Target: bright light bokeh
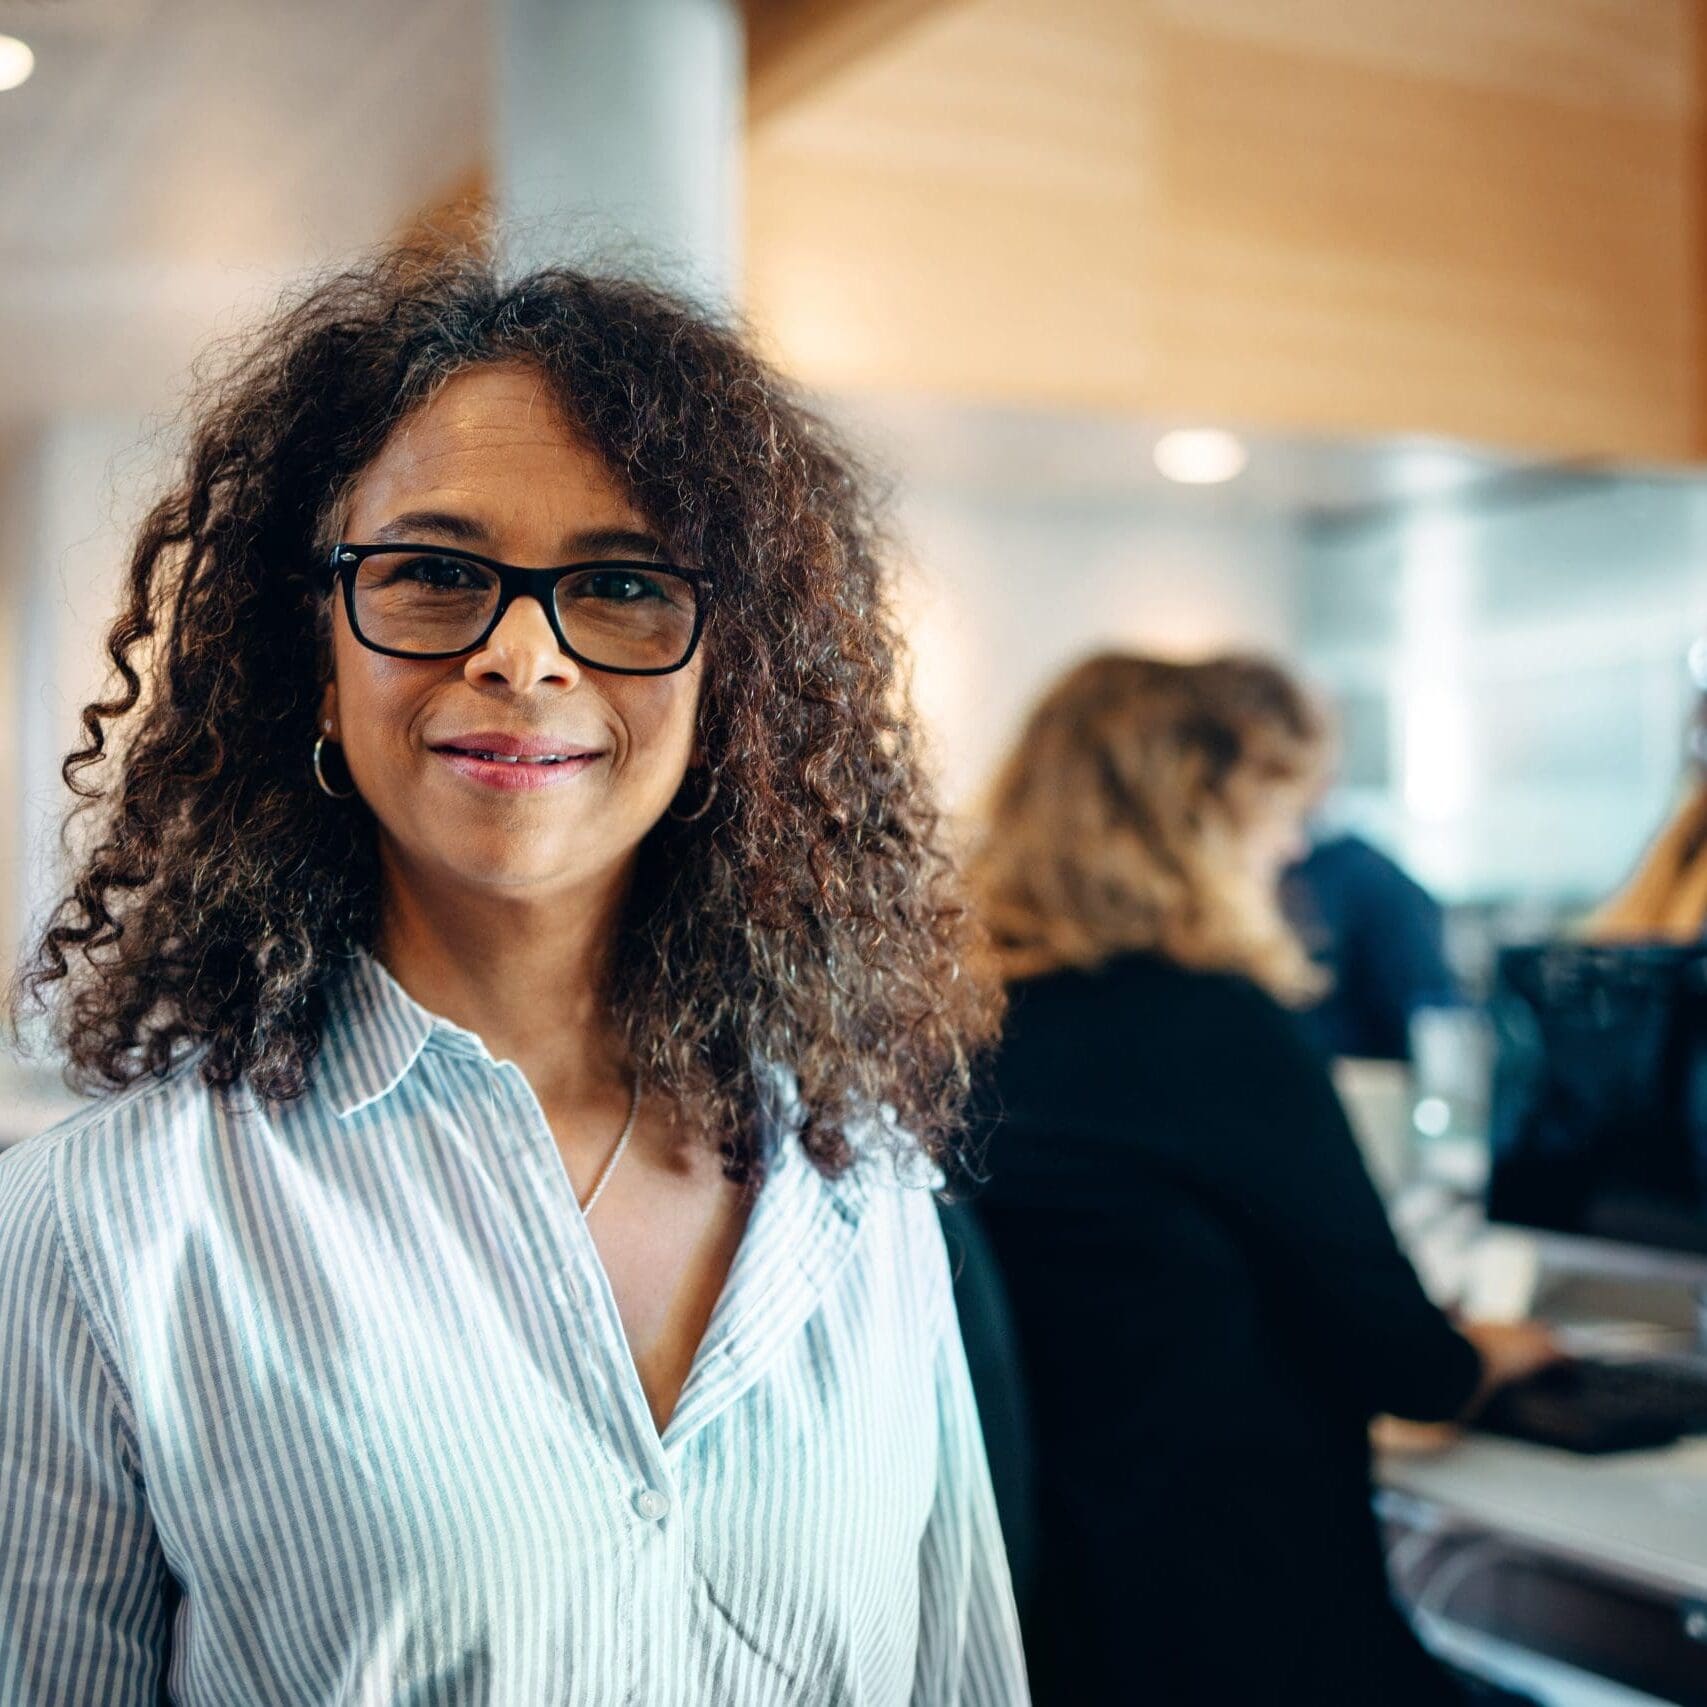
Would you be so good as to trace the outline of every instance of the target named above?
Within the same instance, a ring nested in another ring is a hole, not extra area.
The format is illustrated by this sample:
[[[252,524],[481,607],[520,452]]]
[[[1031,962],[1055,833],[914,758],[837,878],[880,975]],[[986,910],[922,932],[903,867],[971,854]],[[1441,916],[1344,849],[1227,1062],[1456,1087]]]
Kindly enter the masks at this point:
[[[0,92],[11,90],[23,84],[32,74],[35,64],[35,54],[23,40],[7,35],[0,35]]]
[[[1175,429],[1163,435],[1154,446],[1153,457],[1158,471],[1167,479],[1184,484],[1205,485],[1225,483],[1240,474],[1248,463],[1248,452],[1240,439],[1231,433],[1215,428]]]

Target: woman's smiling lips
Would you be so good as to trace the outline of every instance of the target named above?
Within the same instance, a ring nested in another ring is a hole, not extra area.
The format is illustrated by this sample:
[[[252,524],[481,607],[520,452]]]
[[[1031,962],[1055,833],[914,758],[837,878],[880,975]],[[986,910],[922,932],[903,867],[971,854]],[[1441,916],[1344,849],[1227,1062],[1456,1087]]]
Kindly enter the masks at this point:
[[[503,790],[528,790],[552,787],[578,775],[602,756],[602,750],[590,748],[581,743],[548,737],[518,737],[495,731],[479,731],[431,744],[431,750],[459,773],[480,784]]]

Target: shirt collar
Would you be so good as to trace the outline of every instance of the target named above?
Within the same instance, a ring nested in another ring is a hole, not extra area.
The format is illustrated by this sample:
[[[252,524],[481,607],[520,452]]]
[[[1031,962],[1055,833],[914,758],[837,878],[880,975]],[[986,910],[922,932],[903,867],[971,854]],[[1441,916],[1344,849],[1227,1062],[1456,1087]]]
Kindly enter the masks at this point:
[[[386,1095],[404,1077],[435,1030],[467,1041],[484,1055],[485,1047],[475,1034],[434,1013],[415,1001],[379,960],[364,948],[358,948],[330,985],[319,1066],[322,1090],[341,1119]]]
[[[808,1195],[822,1195],[840,1219],[851,1228],[857,1228],[869,1191],[870,1180],[858,1161],[834,1181],[821,1173],[806,1155],[798,1140],[807,1115],[794,1072],[780,1064],[759,1062],[754,1068],[757,1079],[761,1158],[765,1176],[788,1179],[791,1192],[809,1185]]]
[[[359,946],[330,985],[318,1067],[322,1091],[339,1117],[346,1118],[388,1094],[404,1078],[431,1038],[487,1060],[493,1059],[479,1035],[431,1011],[414,999],[371,952]],[[864,1122],[849,1122],[858,1161],[836,1181],[826,1178],[809,1162],[796,1140],[805,1115],[794,1073],[781,1065],[758,1065],[762,1157],[767,1172],[778,1171],[788,1182],[785,1191],[825,1198],[850,1231],[858,1226],[870,1188],[870,1162],[860,1140],[871,1135]],[[915,1156],[924,1173],[905,1183],[941,1185],[941,1173]]]

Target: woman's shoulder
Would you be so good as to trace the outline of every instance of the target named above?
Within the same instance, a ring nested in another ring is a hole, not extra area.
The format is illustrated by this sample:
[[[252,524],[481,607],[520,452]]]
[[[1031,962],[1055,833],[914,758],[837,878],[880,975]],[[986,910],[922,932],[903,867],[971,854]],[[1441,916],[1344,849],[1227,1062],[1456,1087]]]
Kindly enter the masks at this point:
[[[1070,1029],[1094,1040],[1111,1030],[1127,1035],[1135,1049],[1152,1042],[1170,1050],[1182,1043],[1222,1051],[1230,1040],[1268,1042],[1284,1048],[1297,1036],[1297,1021],[1269,992],[1241,974],[1185,966],[1154,953],[1126,953],[1089,969],[1068,968],[1017,982],[1010,987],[1010,1032],[1018,1036],[1035,1029]]]
[[[990,1168],[1016,1168],[1032,1182],[1059,1163],[1069,1138],[1125,1156],[1140,1146],[1167,1148],[1182,1144],[1211,1152],[1211,1133],[1329,1117],[1331,1082],[1294,1016],[1263,988],[1240,976],[1181,967],[1153,957],[1129,956],[1073,978],[1076,988],[1063,990],[1058,976],[1034,1003],[1023,994],[1014,1002],[1007,1033],[979,1085],[974,1104],[974,1151]]]
[[[1198,1004],[1223,1016],[1227,1022],[1288,1047],[1303,1040],[1296,1013],[1267,988],[1242,973],[1215,970],[1179,969],[1183,987],[1189,988]]]
[[[1016,1002],[1029,1003],[1045,1001],[1105,1001],[1115,992],[1156,993],[1172,999],[1189,998],[1214,1001],[1258,988],[1241,975],[1187,966],[1157,951],[1131,950],[1114,954],[1090,966],[1063,966],[1017,980],[1009,988]]]
[[[821,1178],[822,1188],[857,1229],[857,1247],[864,1251],[864,1266],[882,1271],[888,1283],[902,1282],[913,1294],[913,1307],[932,1320],[949,1299],[947,1258],[937,1211],[938,1197],[948,1183],[944,1167],[895,1120],[892,1111],[882,1108],[867,1111],[843,1124],[853,1154],[849,1166],[836,1178]]]
[[[847,1212],[857,1214],[874,1192],[934,1191],[944,1184],[943,1170],[901,1121],[891,1103],[867,1098],[849,1101],[837,1114],[817,1113],[815,1119],[828,1121],[846,1146],[846,1163],[837,1173],[820,1175],[826,1188]],[[760,1117],[773,1167],[788,1147],[817,1169],[798,1142],[809,1113],[794,1069],[776,1061],[758,1061],[754,1068]]]
[[[206,1045],[199,1045],[179,1058],[165,1074],[145,1076],[122,1088],[97,1095],[50,1126],[0,1150],[0,1232],[24,1239],[46,1227],[75,1247],[107,1239],[123,1228],[131,1238],[157,1236],[182,1188],[183,1158],[203,1145],[235,1094],[207,1088],[196,1071]]]
[[[207,1085],[199,1072],[209,1045],[205,1040],[182,1050],[164,1071],[142,1073],[124,1085],[88,1096],[54,1123],[0,1152],[5,1157],[30,1147],[74,1148],[88,1136],[183,1121],[187,1117],[211,1114],[213,1102],[243,1093],[222,1092]]]

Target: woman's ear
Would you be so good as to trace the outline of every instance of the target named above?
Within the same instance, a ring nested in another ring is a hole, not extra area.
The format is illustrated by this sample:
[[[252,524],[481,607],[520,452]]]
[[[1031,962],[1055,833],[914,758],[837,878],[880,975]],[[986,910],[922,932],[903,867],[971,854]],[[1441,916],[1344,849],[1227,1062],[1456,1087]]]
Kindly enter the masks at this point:
[[[317,732],[335,743],[339,739],[335,680],[329,678],[323,688],[317,722]]]

